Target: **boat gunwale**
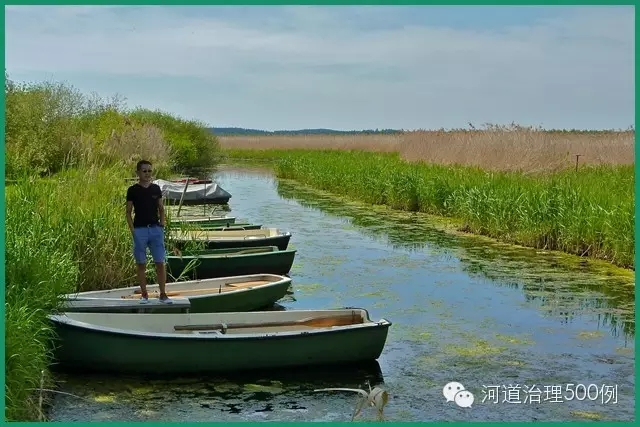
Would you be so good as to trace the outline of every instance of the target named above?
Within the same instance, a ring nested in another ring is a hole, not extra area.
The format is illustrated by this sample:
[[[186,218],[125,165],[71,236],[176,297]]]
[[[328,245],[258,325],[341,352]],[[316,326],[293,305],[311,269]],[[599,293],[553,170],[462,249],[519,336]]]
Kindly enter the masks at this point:
[[[244,238],[240,236],[231,236],[227,237],[223,236],[214,236],[216,237],[208,236],[197,237],[178,235],[180,236],[171,236],[168,240],[176,242],[196,242],[200,243],[215,242],[235,242],[258,241],[264,241],[280,239],[288,237],[291,237],[291,233],[287,231],[285,232],[281,232],[274,236],[267,236],[265,237],[259,236],[249,239]],[[242,231],[240,230],[230,230],[233,231]]]
[[[178,256],[180,255],[167,255],[166,259],[179,260],[209,259],[216,259],[239,258],[245,257],[266,256],[288,255],[292,254],[295,255],[297,249],[285,249],[287,250],[266,251],[262,252],[250,253],[234,253],[212,254],[186,255]],[[240,247],[238,250],[241,251]]]
[[[235,289],[230,290],[223,293],[208,293],[201,295],[196,295],[177,298],[197,299],[208,297],[228,295],[234,295],[240,292],[268,288],[274,286],[278,286],[286,284],[290,286],[292,279],[282,275],[268,273],[258,274],[220,277],[218,278],[199,279],[177,282],[171,282],[166,284],[168,293],[171,289],[171,285],[180,285],[194,283],[225,281],[225,279],[246,278],[254,278],[257,276],[276,276],[281,278],[275,281],[271,281],[268,283]],[[121,297],[100,296],[94,297],[90,295],[98,295],[105,292],[115,291],[135,290],[141,288],[138,286],[132,286],[130,287],[116,288],[104,290],[81,292],[61,295],[64,300],[85,300],[89,299],[114,300],[114,299],[121,300]],[[147,289],[154,288],[159,287],[159,283],[147,284]]]
[[[207,222],[237,220],[237,217],[209,217],[189,218],[185,216],[180,218],[180,216],[174,217],[168,215],[169,222],[180,222],[187,223],[191,222],[196,223],[200,222],[207,223]]]
[[[298,330],[228,334],[216,333],[203,334],[195,333],[188,334],[176,332],[151,332],[131,330],[100,325],[76,320],[70,317],[66,313],[47,315],[49,320],[63,327],[67,327],[78,330],[96,332],[102,334],[113,335],[121,337],[141,339],[158,339],[169,340],[176,339],[199,340],[255,340],[303,338],[310,335],[314,336],[319,335],[347,333],[363,329],[375,329],[384,328],[388,330],[393,323],[384,317],[377,321],[372,321],[367,310],[360,308],[349,308],[364,311],[366,321],[358,324],[328,327],[311,328],[307,330]],[[135,316],[168,316],[163,314],[156,314],[140,313]],[[123,315],[120,313],[99,313],[106,315]],[[349,310],[345,308],[336,310]],[[71,313],[75,314],[87,314],[85,313]]]

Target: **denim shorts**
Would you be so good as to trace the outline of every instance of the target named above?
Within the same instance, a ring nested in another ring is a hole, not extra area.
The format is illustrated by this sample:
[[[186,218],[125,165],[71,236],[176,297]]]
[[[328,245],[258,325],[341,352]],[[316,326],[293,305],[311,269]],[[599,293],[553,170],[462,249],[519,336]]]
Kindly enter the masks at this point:
[[[154,263],[163,263],[165,260],[164,229],[158,225],[149,225],[151,226],[136,227],[133,231],[133,252],[135,260],[137,264],[146,264],[146,252],[147,246],[150,250]]]

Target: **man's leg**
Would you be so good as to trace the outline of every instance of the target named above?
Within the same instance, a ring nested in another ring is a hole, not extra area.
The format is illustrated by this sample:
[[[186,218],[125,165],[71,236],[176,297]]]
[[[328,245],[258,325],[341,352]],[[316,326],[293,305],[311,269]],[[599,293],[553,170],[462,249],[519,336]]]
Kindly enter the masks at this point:
[[[141,302],[145,302],[148,297],[147,289],[146,270],[146,249],[148,238],[148,231],[144,228],[134,228],[133,239],[133,243],[134,249],[133,249],[137,270],[137,276],[141,292]]]
[[[171,302],[166,295],[166,278],[165,257],[164,232],[163,228],[158,226],[150,229],[150,240],[149,244],[156,269],[156,274],[160,292],[160,299],[165,302]]]
[[[166,272],[165,263],[163,262],[157,262],[155,263],[156,271],[156,275],[157,275],[160,292],[161,295],[166,295]]]
[[[147,290],[146,288],[147,284],[146,275],[146,263],[144,264],[137,263],[137,276],[141,291],[141,294],[143,298],[149,297],[148,296]]]

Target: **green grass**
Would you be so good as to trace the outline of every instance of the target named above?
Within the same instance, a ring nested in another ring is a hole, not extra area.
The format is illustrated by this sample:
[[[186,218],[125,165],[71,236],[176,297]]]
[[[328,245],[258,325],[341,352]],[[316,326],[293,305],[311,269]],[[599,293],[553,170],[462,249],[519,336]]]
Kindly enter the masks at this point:
[[[126,177],[133,176],[135,164],[141,157],[153,161],[156,176],[214,167],[220,153],[216,139],[197,122],[180,119],[164,113],[141,110],[128,111],[116,100],[106,101],[89,98],[64,85],[48,83],[23,85],[9,81],[5,82],[6,105],[6,179],[10,183],[6,188],[5,375],[5,421],[35,421],[43,418],[40,389],[56,386],[49,372],[53,333],[46,317],[59,307],[59,295],[68,292],[113,288],[135,284],[135,268],[131,250],[131,237],[125,218]],[[150,281],[155,281],[155,272],[151,262],[147,271]]]
[[[123,163],[130,168],[142,157],[153,162],[156,173],[190,173],[209,168],[218,161],[220,151],[218,139],[198,121],[182,119],[163,112],[140,109],[129,109],[117,98],[106,100],[86,96],[70,86],[57,83],[41,83],[25,84],[12,82],[6,75],[5,91],[6,105],[6,177],[13,179],[23,174],[37,173],[41,175],[53,174],[69,167],[109,166]]]
[[[5,416],[7,420],[29,420],[36,416],[38,407],[33,399],[33,389],[39,387],[42,373],[48,371],[51,331],[46,322],[46,315],[56,308],[58,295],[78,290],[111,288],[131,282],[135,272],[130,249],[130,235],[124,217],[124,200],[125,188],[121,170],[102,170],[97,168],[92,170],[62,172],[55,179],[23,178],[7,188],[6,239],[6,382],[7,408]]]
[[[634,268],[634,166],[613,166],[583,167],[577,172],[570,170],[559,173],[530,176],[513,172],[490,172],[470,167],[417,164],[410,164],[399,159],[398,155],[352,151],[256,150],[236,150],[227,154],[229,158],[254,158],[274,161],[277,176],[367,203],[385,205],[395,209],[421,212],[460,219],[465,222],[464,231],[489,236],[505,242],[603,259],[621,267]]]

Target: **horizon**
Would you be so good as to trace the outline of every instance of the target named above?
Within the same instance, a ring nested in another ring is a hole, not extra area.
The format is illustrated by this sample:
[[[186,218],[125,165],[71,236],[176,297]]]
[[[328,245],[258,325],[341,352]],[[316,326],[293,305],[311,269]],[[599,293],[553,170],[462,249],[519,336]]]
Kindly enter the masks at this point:
[[[481,131],[486,129],[480,126],[455,128],[412,129],[385,129],[381,128],[367,129],[344,129],[322,128],[307,128],[267,130],[256,128],[232,126],[206,126],[207,129],[218,130],[235,130],[252,131],[268,133],[291,132],[316,131],[341,132],[350,133],[377,131],[412,132],[417,132],[421,131],[432,132],[443,131],[447,132],[460,131]],[[585,129],[575,128],[571,129],[545,128],[535,129],[540,131],[555,132],[571,131],[578,132],[626,132],[631,131],[635,132],[635,126],[631,125],[625,128],[613,128]],[[491,124],[500,127],[509,127],[510,124]],[[534,128],[536,127],[514,124],[523,128]]]
[[[341,132],[382,129],[405,130],[456,130],[489,123],[507,126],[512,123],[552,130],[624,130],[635,127],[635,27],[633,6],[545,7],[523,6],[453,6],[382,6],[158,7],[100,6],[6,6],[6,70],[12,80],[32,82],[53,81],[69,84],[85,94],[95,92],[104,99],[123,94],[129,106],[160,110],[188,120],[198,120],[210,128],[242,128],[268,132],[325,129]]]

